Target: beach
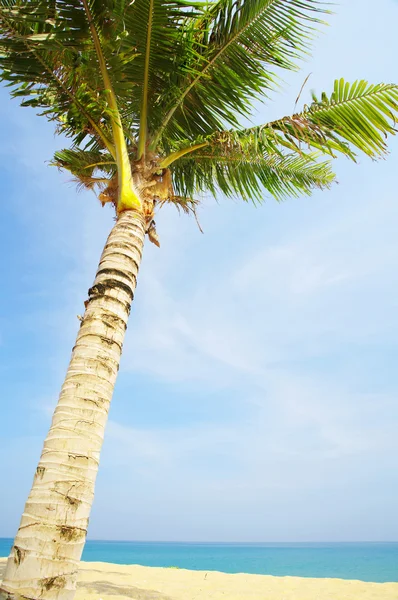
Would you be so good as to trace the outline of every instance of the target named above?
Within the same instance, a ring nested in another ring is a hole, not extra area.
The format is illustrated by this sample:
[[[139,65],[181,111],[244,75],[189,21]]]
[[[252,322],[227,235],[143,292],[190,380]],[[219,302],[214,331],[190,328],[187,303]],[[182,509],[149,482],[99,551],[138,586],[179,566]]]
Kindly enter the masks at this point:
[[[229,574],[213,571],[192,571],[184,569],[146,567],[135,565],[121,565],[97,562],[82,562],[81,566],[76,600],[228,600],[377,600],[398,600],[398,583],[374,583],[337,579],[319,578],[277,577],[265,575]],[[5,567],[6,559],[0,559],[0,580]]]

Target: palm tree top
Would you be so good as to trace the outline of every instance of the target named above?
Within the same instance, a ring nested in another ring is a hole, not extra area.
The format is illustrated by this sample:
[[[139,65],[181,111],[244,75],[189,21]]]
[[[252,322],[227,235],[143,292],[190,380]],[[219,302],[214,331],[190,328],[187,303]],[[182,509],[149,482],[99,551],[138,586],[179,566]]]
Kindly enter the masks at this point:
[[[71,149],[56,153],[55,163],[70,170],[83,185],[100,187],[104,202],[110,194],[108,179],[117,175],[120,189],[125,184],[124,201],[119,200],[118,210],[140,204],[139,193],[134,187],[134,171],[143,165],[162,179],[164,199],[185,205],[194,195],[204,191],[239,196],[246,200],[262,201],[264,188],[278,199],[329,186],[335,177],[329,160],[339,153],[354,159],[358,150],[374,158],[386,153],[385,135],[393,132],[398,105],[398,87],[393,84],[371,85],[364,81],[349,83],[336,79],[331,93],[312,98],[312,103],[294,115],[248,129],[239,128],[239,117],[251,115],[254,101],[266,97],[277,88],[277,69],[295,70],[301,58],[309,52],[312,38],[328,12],[328,4],[317,0],[223,0],[196,2],[179,0],[0,0],[0,67],[2,79],[11,86],[13,96],[21,98],[23,106],[32,106],[57,124],[57,131],[71,138]]]

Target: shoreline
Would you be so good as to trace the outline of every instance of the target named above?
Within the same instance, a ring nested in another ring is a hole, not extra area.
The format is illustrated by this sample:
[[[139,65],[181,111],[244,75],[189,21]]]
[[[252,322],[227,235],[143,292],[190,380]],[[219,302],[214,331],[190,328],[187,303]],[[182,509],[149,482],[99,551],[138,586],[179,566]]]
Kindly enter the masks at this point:
[[[100,562],[81,562],[78,587],[75,600],[234,600],[343,600],[398,600],[398,582],[386,583],[374,583],[334,578],[280,577],[268,575],[257,575],[242,573],[230,574],[217,571],[195,571],[170,567],[148,567],[136,565],[122,565]],[[0,580],[7,558],[0,558]]]

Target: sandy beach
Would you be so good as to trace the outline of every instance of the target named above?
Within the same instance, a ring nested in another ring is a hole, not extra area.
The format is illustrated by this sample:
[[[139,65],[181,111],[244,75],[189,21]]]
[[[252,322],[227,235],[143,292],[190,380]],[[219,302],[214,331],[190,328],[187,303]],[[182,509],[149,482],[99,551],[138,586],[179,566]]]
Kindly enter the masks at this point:
[[[82,562],[76,600],[227,600],[398,600],[398,583],[370,583],[337,579],[319,579],[240,574],[228,574],[211,571],[192,571],[181,569],[145,567],[134,565],[128,566],[96,562],[86,563]],[[5,565],[6,559],[0,559],[0,581]]]

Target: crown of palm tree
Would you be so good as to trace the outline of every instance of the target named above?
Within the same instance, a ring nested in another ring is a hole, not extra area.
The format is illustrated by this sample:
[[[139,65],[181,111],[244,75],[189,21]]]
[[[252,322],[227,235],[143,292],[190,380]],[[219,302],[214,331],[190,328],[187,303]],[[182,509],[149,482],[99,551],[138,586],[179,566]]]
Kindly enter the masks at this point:
[[[254,101],[272,92],[277,86],[276,69],[294,70],[300,57],[308,53],[314,32],[327,12],[327,5],[317,0],[223,0],[196,2],[178,0],[0,0],[0,66],[2,77],[12,88],[13,97],[21,97],[22,105],[40,108],[40,114],[57,123],[57,131],[71,138],[71,148],[55,153],[55,164],[68,170],[85,186],[99,189],[101,201],[113,200],[118,211],[142,205],[142,194],[136,183],[135,172],[144,166],[158,184],[154,191],[162,202],[170,201],[188,210],[195,194],[205,191],[261,202],[265,190],[278,199],[330,186],[335,177],[329,160],[340,153],[354,160],[358,150],[374,158],[386,152],[385,134],[393,133],[398,106],[398,86],[391,84],[370,85],[364,80],[350,84],[338,79],[330,95],[313,96],[312,103],[297,114],[248,129],[239,128],[239,116],[250,116]]]

